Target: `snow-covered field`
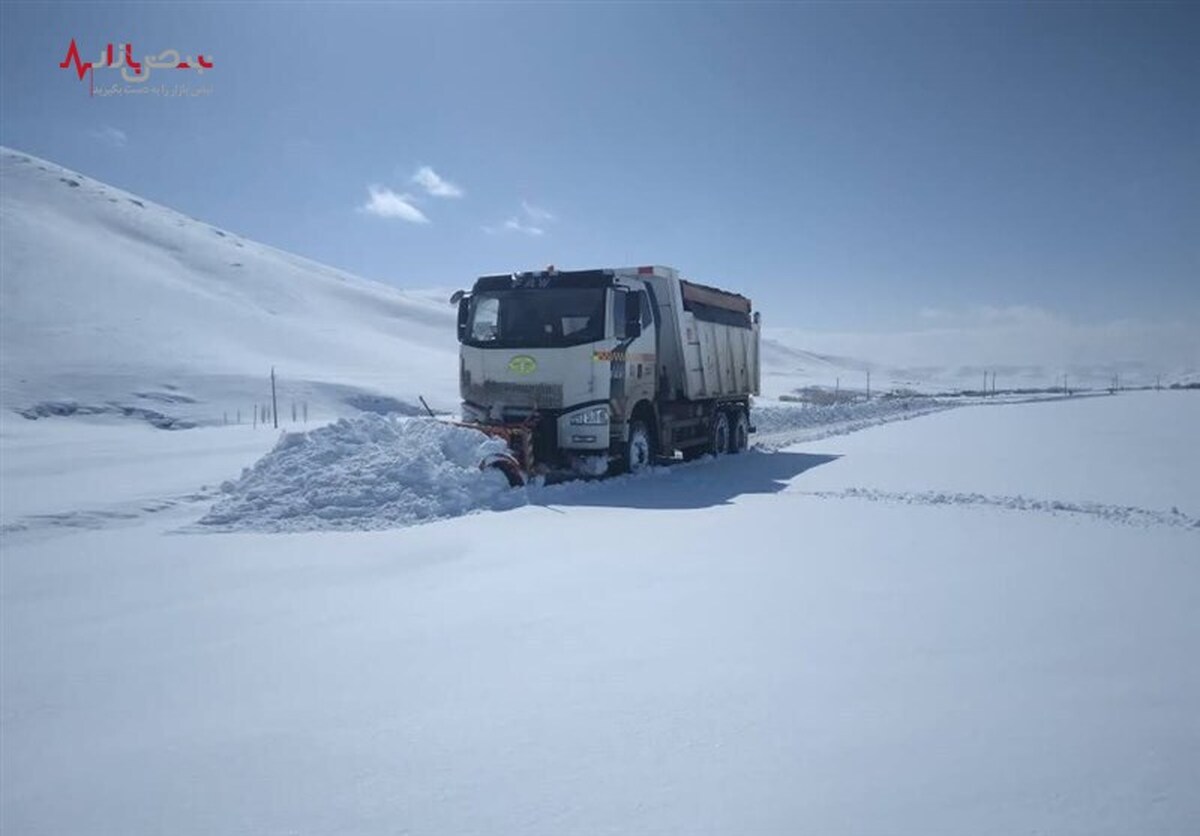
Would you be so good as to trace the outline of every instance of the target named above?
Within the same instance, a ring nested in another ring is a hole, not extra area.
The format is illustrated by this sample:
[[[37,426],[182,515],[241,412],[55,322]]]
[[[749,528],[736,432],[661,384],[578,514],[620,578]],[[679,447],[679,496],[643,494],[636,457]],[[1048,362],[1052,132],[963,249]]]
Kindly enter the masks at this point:
[[[402,292],[257,244],[29,155],[3,150],[0,154],[0,824],[3,834],[481,833],[1189,834],[1200,819],[1200,668],[1196,590],[1200,588],[1200,393],[1168,391],[1042,400],[848,396],[833,404],[757,401],[758,448],[743,455],[654,468],[645,475],[512,490],[474,468],[484,437],[419,415],[418,396],[453,410],[458,376],[451,310],[442,291]],[[807,350],[796,336],[777,331],[764,345],[764,388],[778,396],[807,384],[840,384],[840,397],[872,368],[877,386],[913,386],[909,371]],[[279,370],[282,435],[250,417],[269,397],[268,369]],[[975,379],[976,369],[942,365],[921,379],[931,384]]]
[[[1152,392],[1044,403],[962,407],[777,450],[659,469],[642,477],[541,488],[517,507],[379,531],[208,533],[195,523],[211,505],[202,498],[71,528],[49,522],[5,531],[3,555],[3,832],[8,833],[671,833],[1191,833],[1200,813],[1194,778],[1200,766],[1198,585],[1200,546],[1200,398],[1189,392]],[[121,467],[112,437],[81,425],[73,454],[95,478],[127,486],[143,478],[175,497],[261,452],[245,428],[208,429],[220,468],[197,456],[152,449]],[[3,470],[4,500],[30,483],[58,501],[28,499],[28,509],[65,511],[83,500],[48,434],[64,424],[22,424],[24,458]]]

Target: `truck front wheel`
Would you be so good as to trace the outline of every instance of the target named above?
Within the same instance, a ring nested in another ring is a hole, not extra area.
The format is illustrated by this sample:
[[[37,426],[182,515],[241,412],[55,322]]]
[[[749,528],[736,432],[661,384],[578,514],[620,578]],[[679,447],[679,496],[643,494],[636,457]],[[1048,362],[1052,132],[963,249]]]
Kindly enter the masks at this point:
[[[631,473],[636,473],[648,468],[651,464],[653,454],[651,437],[645,423],[641,421],[634,421],[629,427],[629,437],[626,443],[624,462],[626,470]]]
[[[731,432],[729,417],[727,411],[721,410],[715,415],[712,431],[712,451],[714,455],[720,456],[729,452]]]

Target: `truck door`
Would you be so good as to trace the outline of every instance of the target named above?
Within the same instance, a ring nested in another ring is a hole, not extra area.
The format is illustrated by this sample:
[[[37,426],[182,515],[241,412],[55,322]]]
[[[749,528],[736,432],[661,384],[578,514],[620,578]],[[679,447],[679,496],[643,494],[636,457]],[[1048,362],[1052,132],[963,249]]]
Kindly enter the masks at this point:
[[[649,297],[645,289],[617,287],[614,291],[613,304],[614,335],[618,341],[611,355],[612,388],[611,392],[614,409],[626,419],[636,403],[641,400],[653,402],[656,388],[656,336]]]

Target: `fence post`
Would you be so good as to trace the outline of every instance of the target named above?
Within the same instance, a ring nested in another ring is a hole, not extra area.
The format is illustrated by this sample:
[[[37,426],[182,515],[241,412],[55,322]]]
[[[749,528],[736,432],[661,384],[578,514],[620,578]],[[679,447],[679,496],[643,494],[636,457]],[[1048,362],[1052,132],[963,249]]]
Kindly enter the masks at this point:
[[[278,429],[278,415],[277,406],[275,369],[272,365],[271,370],[271,383],[272,405],[272,416],[274,428]]]

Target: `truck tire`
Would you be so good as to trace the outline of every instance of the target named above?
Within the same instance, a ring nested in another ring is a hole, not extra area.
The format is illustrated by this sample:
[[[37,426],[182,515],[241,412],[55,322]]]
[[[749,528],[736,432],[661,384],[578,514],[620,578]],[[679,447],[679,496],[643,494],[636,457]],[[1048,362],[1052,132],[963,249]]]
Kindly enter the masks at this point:
[[[653,444],[651,436],[645,423],[641,421],[635,421],[630,424],[627,441],[625,445],[624,466],[625,471],[631,473],[637,473],[649,468],[653,461]]]
[[[749,441],[749,422],[746,410],[739,408],[733,411],[732,429],[730,437],[730,445],[729,452],[735,454],[740,453],[748,449]]]
[[[711,452],[717,456],[725,455],[730,449],[730,439],[731,435],[729,415],[725,410],[719,410],[715,416],[711,433]]]

